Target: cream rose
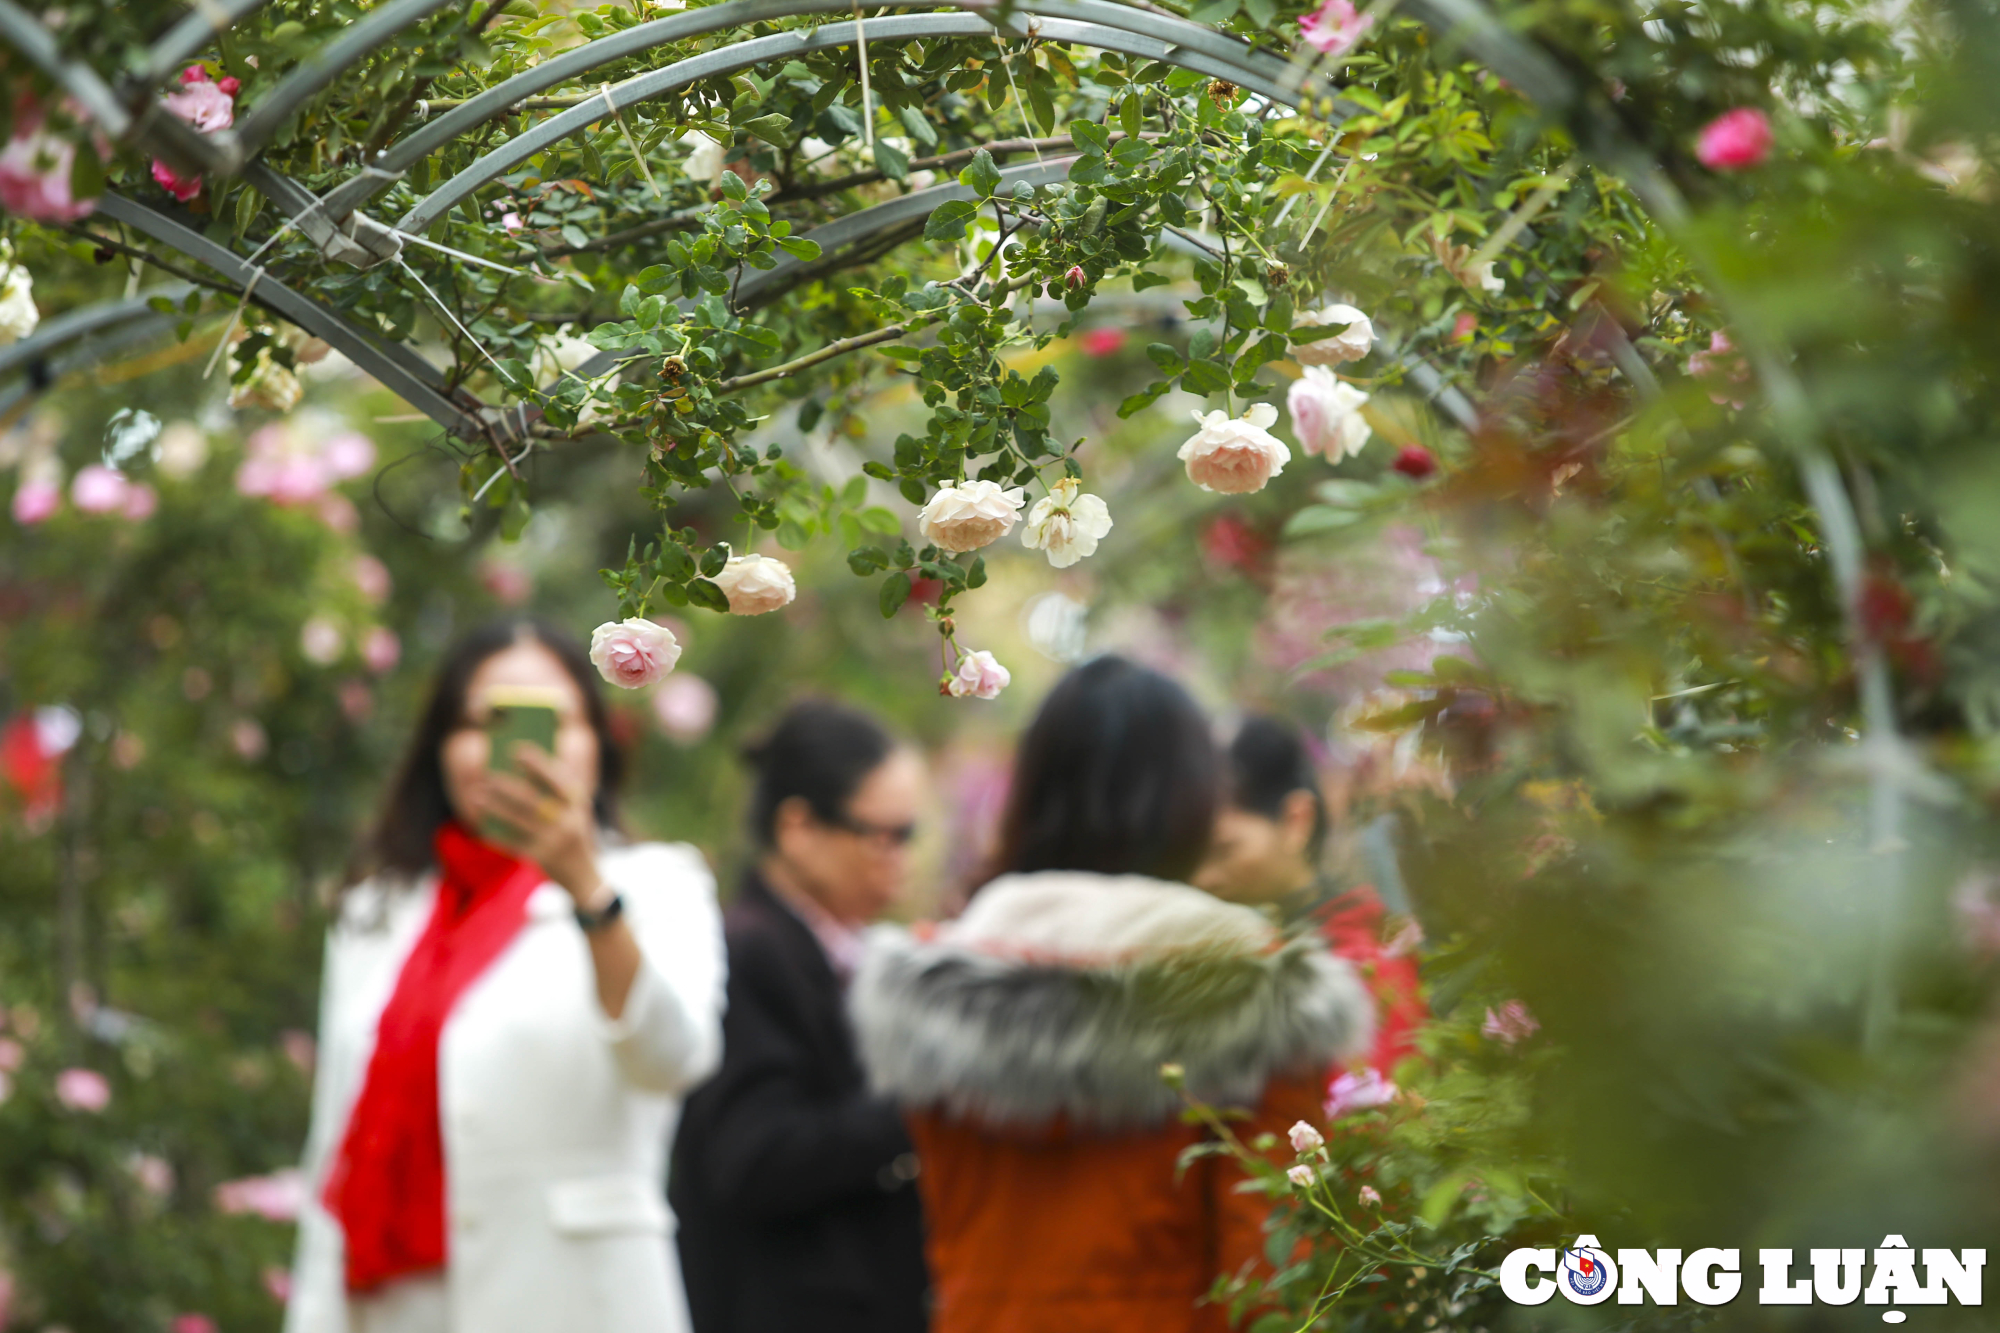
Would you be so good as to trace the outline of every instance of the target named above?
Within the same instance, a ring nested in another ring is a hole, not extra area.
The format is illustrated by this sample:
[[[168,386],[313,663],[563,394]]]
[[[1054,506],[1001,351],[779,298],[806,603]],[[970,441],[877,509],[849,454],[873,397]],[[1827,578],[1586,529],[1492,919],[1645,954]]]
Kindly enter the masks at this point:
[[[917,522],[922,535],[941,550],[956,553],[983,548],[1007,534],[1019,519],[1026,498],[1022,488],[1003,488],[997,481],[976,480],[943,487],[921,510]]]
[[[1048,496],[1036,502],[1028,513],[1021,540],[1027,548],[1045,551],[1052,567],[1065,568],[1094,553],[1100,541],[1112,529],[1113,523],[1105,501],[1094,495],[1080,494],[1080,482],[1066,477],[1056,483]]]
[[[33,333],[39,322],[39,312],[32,295],[32,277],[24,266],[10,263],[12,253],[0,248],[0,265],[4,265],[4,273],[0,273],[0,345],[12,343]]]
[[[1329,325],[1348,325],[1341,333],[1294,346],[1291,350],[1293,359],[1302,365],[1330,365],[1359,360],[1367,355],[1373,344],[1373,325],[1365,314],[1351,305],[1334,304],[1317,311],[1304,312],[1294,320],[1295,327],[1313,327]]]
[[[950,696],[962,698],[969,697],[989,700],[995,698],[1011,681],[1011,674],[987,650],[960,653],[956,669],[946,685]]]
[[[1252,405],[1241,418],[1230,418],[1225,411],[1192,414],[1202,428],[1181,447],[1177,456],[1185,465],[1189,478],[1205,490],[1229,495],[1259,491],[1291,460],[1288,448],[1268,431],[1278,418],[1275,407],[1261,403]]]
[[[1370,428],[1358,410],[1370,399],[1367,393],[1336,378],[1325,366],[1306,366],[1303,375],[1289,387],[1287,402],[1294,430],[1305,453],[1323,455],[1331,464],[1359,451],[1370,437]]]
[[[589,658],[607,682],[624,689],[636,689],[657,683],[671,672],[682,651],[673,631],[650,620],[633,618],[621,622],[601,624],[592,634]]]
[[[713,580],[728,598],[730,613],[738,615],[757,615],[780,609],[793,601],[797,592],[794,577],[788,566],[780,560],[755,554],[732,556]]]

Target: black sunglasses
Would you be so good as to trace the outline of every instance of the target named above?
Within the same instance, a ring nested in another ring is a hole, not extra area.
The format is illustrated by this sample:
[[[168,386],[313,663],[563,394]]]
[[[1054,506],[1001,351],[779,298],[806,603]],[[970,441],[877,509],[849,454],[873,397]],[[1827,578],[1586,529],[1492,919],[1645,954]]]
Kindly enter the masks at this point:
[[[906,846],[917,836],[918,826],[914,823],[893,826],[879,825],[844,813],[832,822],[833,826],[857,836],[886,841],[898,847]]]

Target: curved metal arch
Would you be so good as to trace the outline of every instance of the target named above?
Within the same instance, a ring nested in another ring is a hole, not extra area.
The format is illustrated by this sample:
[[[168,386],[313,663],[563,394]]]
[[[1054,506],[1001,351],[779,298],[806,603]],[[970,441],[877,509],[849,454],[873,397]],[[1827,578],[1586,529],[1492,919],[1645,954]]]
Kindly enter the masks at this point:
[[[0,391],[0,419],[5,419],[19,403],[45,389],[70,373],[103,363],[109,354],[163,337],[173,325],[172,318],[148,310],[142,318],[130,319],[95,336],[86,337],[80,344],[45,358],[46,374],[44,378],[27,377]]]
[[[720,48],[634,77],[609,88],[607,97],[595,99],[556,115],[489,152],[420,201],[396,223],[397,230],[421,234],[455,203],[530,157],[617,110],[673,92],[699,80],[809,53],[854,44],[856,24],[848,22],[776,34]],[[1158,40],[1073,20],[1045,19],[1034,24],[1038,36],[1162,61],[1233,81],[1275,100],[1288,103],[1294,93],[1210,57]],[[905,41],[921,37],[986,35],[1001,25],[978,16],[928,14],[873,20],[863,30],[883,41]],[[1016,15],[1010,22],[1022,25],[1008,34],[1026,38],[1028,26]]]
[[[30,336],[0,349],[0,375],[8,374],[51,356],[58,348],[107,328],[113,328],[158,312],[151,310],[150,301],[161,296],[177,302],[195,289],[192,284],[181,282],[152,289],[132,298],[106,302],[69,311],[43,323]]]
[[[693,37],[731,28],[816,13],[850,13],[853,5],[842,0],[727,0],[722,4],[658,19],[572,49],[487,90],[418,129],[382,154],[374,165],[383,172],[400,173],[528,97],[579,78],[612,62]],[[1299,82],[1299,67],[1273,53],[1254,48],[1233,37],[1173,15],[1138,9],[1108,0],[1029,0],[1016,6],[1017,12],[1089,22],[1157,39],[1226,62],[1241,61],[1245,69],[1277,86],[1290,87]],[[324,203],[329,216],[339,217],[386,188],[387,182],[374,174],[357,174],[330,191]],[[1326,87],[1316,76],[1303,85],[1315,96]]]
[[[451,0],[392,0],[354,23],[340,36],[296,67],[235,126],[235,145],[246,158],[260,151],[294,111],[395,35],[446,6]]]
[[[241,286],[257,278],[253,299],[327,342],[388,389],[450,431],[471,437],[484,433],[468,409],[447,396],[450,391],[441,373],[407,346],[382,342],[329,308],[268,277],[225,248],[140,203],[107,191],[100,204],[102,214],[131,226],[190,257]]]

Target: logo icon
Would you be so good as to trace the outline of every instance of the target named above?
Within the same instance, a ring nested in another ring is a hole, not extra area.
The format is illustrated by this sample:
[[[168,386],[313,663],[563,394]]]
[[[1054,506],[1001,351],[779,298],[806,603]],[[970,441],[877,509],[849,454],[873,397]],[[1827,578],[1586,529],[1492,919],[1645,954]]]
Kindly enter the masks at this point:
[[[1595,1236],[1585,1235],[1577,1238],[1576,1246],[1561,1251],[1558,1278],[1563,1295],[1574,1304],[1594,1305],[1609,1299],[1614,1293],[1617,1283],[1616,1265],[1599,1245]]]

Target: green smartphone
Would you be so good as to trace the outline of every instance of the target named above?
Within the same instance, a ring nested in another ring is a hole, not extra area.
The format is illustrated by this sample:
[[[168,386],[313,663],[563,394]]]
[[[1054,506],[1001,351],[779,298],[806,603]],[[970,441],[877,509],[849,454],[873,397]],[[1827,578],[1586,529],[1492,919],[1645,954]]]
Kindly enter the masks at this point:
[[[553,754],[560,707],[565,701],[560,691],[530,687],[496,687],[485,696],[489,711],[484,726],[490,741],[488,769],[497,772],[516,773],[520,770],[513,753],[517,744],[524,741]],[[515,832],[510,826],[490,817],[482,822],[482,832],[491,841],[509,841]]]

